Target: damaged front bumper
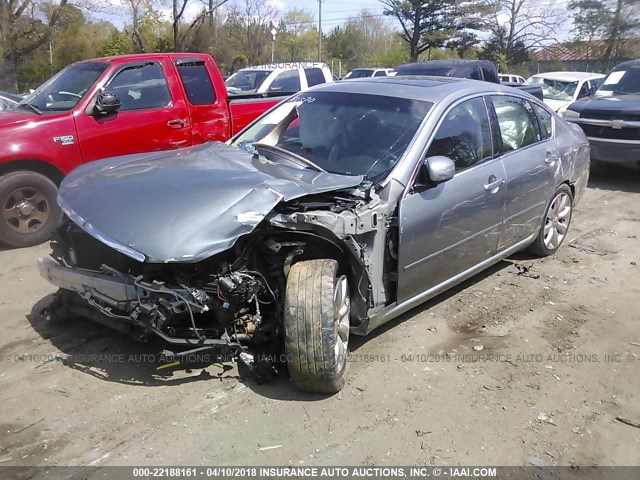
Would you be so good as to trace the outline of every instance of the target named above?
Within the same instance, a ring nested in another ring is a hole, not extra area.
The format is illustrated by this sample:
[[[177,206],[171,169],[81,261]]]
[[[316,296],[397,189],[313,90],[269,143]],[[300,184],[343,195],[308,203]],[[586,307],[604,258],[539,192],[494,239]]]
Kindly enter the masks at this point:
[[[220,347],[238,351],[245,348],[240,341],[248,339],[241,334],[229,334],[225,331],[219,338],[205,338],[199,335],[193,319],[194,315],[207,312],[206,293],[194,288],[174,289],[166,287],[162,282],[144,282],[141,277],[135,277],[121,273],[103,264],[101,272],[61,265],[49,258],[41,258],[37,263],[40,274],[45,280],[71,294],[61,307],[70,313],[85,317],[126,334],[136,333],[136,337],[143,338],[155,335],[165,342],[178,347]],[[172,315],[186,315],[190,317],[192,325],[189,329],[192,337],[174,336],[163,331],[162,324]]]

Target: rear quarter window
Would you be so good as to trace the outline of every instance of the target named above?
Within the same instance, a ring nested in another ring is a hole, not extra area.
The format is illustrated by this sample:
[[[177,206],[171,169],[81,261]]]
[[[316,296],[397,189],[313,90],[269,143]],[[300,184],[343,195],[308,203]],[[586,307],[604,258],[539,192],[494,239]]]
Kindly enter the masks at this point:
[[[545,109],[534,103],[533,107],[539,121],[541,134],[542,138],[550,138],[553,134],[553,118],[550,112]]]

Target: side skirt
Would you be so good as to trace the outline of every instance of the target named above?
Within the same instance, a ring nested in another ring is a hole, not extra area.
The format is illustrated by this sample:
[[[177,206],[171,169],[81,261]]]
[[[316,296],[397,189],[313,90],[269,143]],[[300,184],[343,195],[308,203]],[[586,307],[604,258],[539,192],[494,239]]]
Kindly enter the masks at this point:
[[[351,333],[357,335],[366,335],[376,328],[399,316],[413,308],[427,301],[504,259],[513,254],[523,249],[527,246],[536,238],[537,232],[535,232],[524,240],[486,260],[427,290],[399,304],[394,303],[388,306],[376,314],[364,320],[357,326],[351,329]]]

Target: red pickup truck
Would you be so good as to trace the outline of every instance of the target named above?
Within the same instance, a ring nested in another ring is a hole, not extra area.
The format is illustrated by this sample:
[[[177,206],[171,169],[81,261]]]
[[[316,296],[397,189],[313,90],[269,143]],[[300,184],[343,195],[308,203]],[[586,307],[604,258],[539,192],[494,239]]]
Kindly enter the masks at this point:
[[[48,239],[63,214],[56,203],[57,187],[64,176],[76,167],[86,162],[114,156],[178,148],[216,140],[225,141],[283,98],[243,98],[230,102],[220,71],[210,55],[193,53],[179,54],[145,54],[118,56],[81,61],[65,68],[19,104],[13,111],[0,113],[0,207],[2,211],[0,222],[0,242],[15,247],[34,245]]]

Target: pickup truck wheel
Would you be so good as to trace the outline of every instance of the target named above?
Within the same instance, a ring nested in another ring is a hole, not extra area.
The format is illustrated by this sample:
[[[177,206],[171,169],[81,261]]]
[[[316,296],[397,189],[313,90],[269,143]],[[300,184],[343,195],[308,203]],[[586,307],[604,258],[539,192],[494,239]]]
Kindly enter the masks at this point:
[[[56,201],[58,189],[52,181],[43,175],[35,172],[23,171],[9,173],[0,178],[0,207],[1,211],[0,226],[0,241],[10,247],[25,247],[39,244],[49,239],[61,220],[62,213]]]
[[[350,323],[349,317],[350,311],[349,284],[346,276],[339,274],[337,261],[329,259],[301,261],[292,266],[287,278],[284,315],[285,349],[289,371],[294,384],[299,390],[320,393],[335,393],[341,390],[345,382],[345,372],[347,364],[348,342]]]
[[[547,208],[540,230],[536,239],[529,249],[533,253],[541,257],[551,255],[557,251],[566,237],[569,227],[572,215],[573,201],[573,196],[571,190],[568,185],[562,184],[555,192]]]

